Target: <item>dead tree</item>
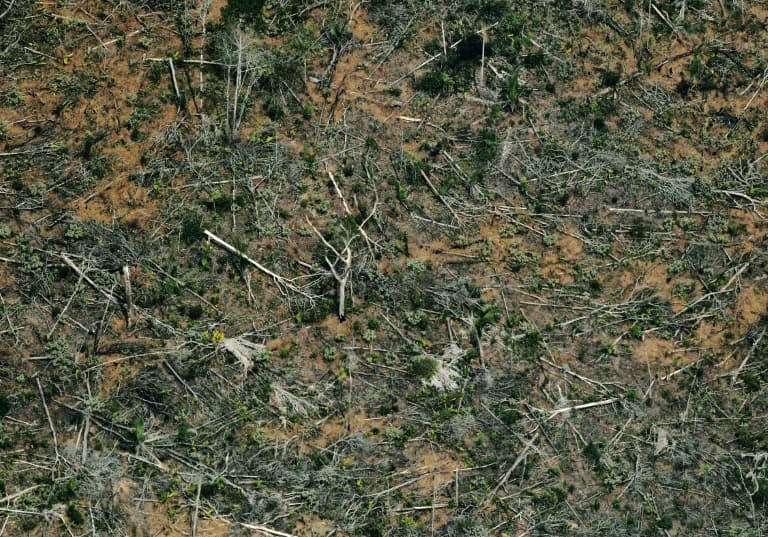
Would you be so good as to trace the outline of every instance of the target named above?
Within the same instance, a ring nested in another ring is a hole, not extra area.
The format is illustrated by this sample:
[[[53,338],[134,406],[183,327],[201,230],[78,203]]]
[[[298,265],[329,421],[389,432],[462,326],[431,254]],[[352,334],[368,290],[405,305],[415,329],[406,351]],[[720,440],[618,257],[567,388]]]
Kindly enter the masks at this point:
[[[345,317],[346,290],[351,272],[352,266],[352,254],[351,245],[357,235],[345,239],[341,252],[332,245],[307,218],[307,222],[322,242],[335,256],[335,260],[332,262],[327,255],[323,257],[337,283],[338,315],[339,319],[343,321]]]
[[[130,275],[130,268],[127,266],[122,266],[122,275],[125,299],[125,305],[124,312],[126,320],[126,328],[131,329],[131,321],[133,314],[133,296]]]
[[[244,118],[250,96],[257,82],[265,73],[267,64],[262,47],[260,47],[257,39],[238,25],[228,35],[224,45],[224,61],[226,73],[226,132],[230,143],[236,141]]]
[[[342,224],[341,228],[346,232],[342,247],[338,249],[332,245],[312,223],[307,217],[307,222],[324,245],[335,257],[333,261],[327,256],[323,256],[331,274],[337,283],[338,315],[339,319],[343,321],[345,317],[346,291],[352,270],[353,253],[351,246],[356,238],[362,237],[370,250],[378,247],[377,243],[370,238],[364,228],[368,221],[374,216],[378,203],[377,197],[372,210],[358,226],[354,232],[350,234]],[[346,215],[354,219],[352,211],[332,173],[329,170],[328,175],[333,186],[342,203]]]
[[[212,0],[201,0],[199,8],[199,18],[201,30],[202,32],[200,42],[200,55],[199,60],[200,64],[199,77],[199,92],[200,94],[199,107],[202,111],[203,102],[202,101],[202,96],[204,92],[204,74],[203,70],[204,60],[204,52],[206,44],[206,28],[207,20],[210,10],[212,4]]]

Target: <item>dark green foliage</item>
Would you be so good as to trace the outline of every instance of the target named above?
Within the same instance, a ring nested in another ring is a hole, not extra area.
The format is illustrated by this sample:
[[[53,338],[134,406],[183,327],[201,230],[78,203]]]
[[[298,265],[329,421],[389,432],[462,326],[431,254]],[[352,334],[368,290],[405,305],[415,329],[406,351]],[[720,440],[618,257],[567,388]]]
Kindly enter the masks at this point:
[[[469,11],[476,7],[476,12],[480,19],[489,22],[494,23],[498,21],[508,13],[510,9],[510,3],[506,0],[482,0],[478,2],[472,2],[469,7]]]
[[[201,215],[191,215],[182,220],[181,239],[187,244],[192,244],[197,242],[204,237],[204,228]]]
[[[93,146],[105,137],[107,132],[95,133],[89,131],[86,134],[81,155],[85,159],[89,159],[92,155]]]
[[[448,71],[431,71],[416,80],[415,88],[431,95],[449,95],[456,91],[456,82],[453,76]]]
[[[412,358],[410,362],[408,370],[410,374],[416,378],[427,379],[431,378],[437,370],[438,364],[434,358],[425,355],[421,355]]]
[[[243,206],[245,203],[245,196],[237,194],[234,198],[217,190],[211,193],[208,199],[201,201],[202,205],[207,209],[216,213],[221,214],[232,210],[232,205]]]
[[[476,146],[477,157],[482,163],[489,162],[495,159],[500,141],[499,140],[496,131],[492,129],[484,129],[480,132],[480,136]]]
[[[486,309],[476,318],[475,323],[476,330],[481,333],[484,328],[488,326],[494,325],[502,318],[502,310],[497,307],[493,306]]]
[[[601,452],[600,447],[596,444],[591,441],[584,447],[583,453],[585,457],[592,465],[596,465],[599,463],[601,456]]]
[[[194,304],[186,308],[186,313],[187,317],[191,320],[199,320],[203,315],[204,311],[202,306],[198,304]]]
[[[752,499],[756,505],[763,507],[768,505],[768,479],[763,478],[757,480],[758,487],[756,492],[752,495]]]
[[[279,104],[275,99],[268,95],[263,105],[264,112],[271,120],[275,121],[279,121],[285,117],[285,111],[282,105]]]
[[[84,521],[84,517],[76,507],[75,505],[69,504],[66,509],[66,514],[69,520],[76,526],[82,525]]]
[[[365,142],[366,149],[370,150],[371,151],[375,151],[379,149],[379,145],[377,141],[374,137],[368,136],[370,137],[366,137]]]
[[[200,489],[201,497],[206,498],[210,498],[221,492],[223,488],[224,482],[220,479],[215,479],[215,480],[203,483],[202,484]]]
[[[101,157],[95,157],[88,161],[86,168],[95,180],[100,180],[104,178],[111,170],[111,165],[109,161],[105,158]]]
[[[621,80],[622,71],[620,69],[614,70],[607,69],[603,69],[601,72],[600,83],[602,87],[615,87]]]
[[[518,67],[508,76],[505,82],[505,92],[504,94],[506,98],[508,108],[515,110],[519,107],[521,99],[527,95],[528,91],[518,79],[520,67]]]
[[[56,496],[58,501],[63,502],[68,502],[76,497],[76,493],[79,487],[76,479],[70,477],[63,485],[58,488]]]
[[[597,117],[593,120],[593,125],[596,131],[603,132],[609,129],[603,118]]]
[[[465,36],[457,46],[458,58],[460,61],[469,62],[479,61],[483,54],[483,50],[485,47],[485,56],[488,57],[492,56],[492,52],[489,45],[484,43],[483,37],[478,33],[474,32]]]
[[[164,63],[160,62],[153,62],[150,67],[147,76],[152,83],[157,84],[162,78],[166,70]]]
[[[313,323],[318,322],[324,319],[329,315],[336,311],[337,306],[334,300],[330,299],[322,300],[316,302],[313,307],[310,307],[297,313],[295,319],[299,325],[306,323]]]
[[[36,516],[25,516],[21,517],[20,522],[20,528],[24,531],[30,531],[36,528],[39,524],[40,517]]]
[[[675,89],[678,94],[682,97],[687,98],[692,90],[694,85],[690,80],[685,78],[681,78],[681,79],[676,85]]]
[[[738,446],[745,450],[751,451],[756,450],[761,439],[761,435],[756,431],[752,429],[749,425],[742,425],[736,432],[735,439]]]
[[[221,10],[222,19],[226,25],[237,25],[240,21],[256,29],[260,29],[264,25],[263,14],[265,0],[228,0],[227,5]]]
[[[331,45],[341,45],[350,40],[353,36],[349,28],[348,21],[344,18],[335,18],[329,21],[326,21],[326,30],[324,35]]]
[[[132,440],[137,444],[141,444],[145,439],[145,435],[144,422],[142,418],[136,417],[133,422],[132,436]]]
[[[177,433],[176,437],[179,442],[184,443],[188,441],[192,437],[189,426],[185,423],[180,423],[177,429]]]
[[[546,491],[540,495],[535,497],[534,502],[538,504],[542,507],[552,507],[556,506],[567,499],[567,493],[558,487],[554,487]]]
[[[759,131],[758,135],[760,140],[764,142],[768,142],[768,125],[764,125]]]
[[[701,60],[698,56],[694,56],[691,60],[688,66],[688,71],[692,77],[698,77],[704,74],[706,70],[706,66]]]
[[[495,409],[495,413],[502,421],[506,426],[511,426],[518,422],[522,417],[521,412],[515,408],[510,403],[500,405]]]
[[[501,30],[505,35],[509,36],[513,39],[521,35],[526,27],[526,23],[530,22],[530,18],[529,18],[523,14],[514,12],[516,13],[508,13],[500,22]],[[515,44],[520,43],[520,41],[515,40]]]
[[[9,87],[0,91],[0,106],[11,108],[17,107],[21,105],[22,101],[21,94],[16,87]]]
[[[662,515],[657,521],[657,527],[661,529],[667,530],[672,529],[673,525],[673,521],[670,515]]]
[[[459,516],[448,524],[441,535],[445,537],[487,537],[491,535],[488,529],[484,524],[481,517],[475,517],[468,514],[463,516]]]
[[[11,408],[11,403],[7,397],[4,393],[0,392],[0,419],[6,416],[10,412]]]
[[[522,56],[522,64],[529,68],[534,68],[544,66],[549,63],[549,57],[543,50],[537,50],[533,52]]]
[[[362,537],[384,537],[384,527],[383,522],[379,521],[371,521],[366,523],[359,528],[355,530],[355,535],[358,535]]]

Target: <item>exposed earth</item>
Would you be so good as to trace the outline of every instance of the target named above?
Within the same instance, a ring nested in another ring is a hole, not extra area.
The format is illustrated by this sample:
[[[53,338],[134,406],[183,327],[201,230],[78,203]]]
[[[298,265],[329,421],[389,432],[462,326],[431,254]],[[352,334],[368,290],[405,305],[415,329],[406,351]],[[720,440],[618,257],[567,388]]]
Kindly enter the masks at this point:
[[[768,178],[768,5],[741,1],[436,0],[429,2],[370,0],[60,1],[0,0],[0,535],[139,536],[760,536],[768,533]]]

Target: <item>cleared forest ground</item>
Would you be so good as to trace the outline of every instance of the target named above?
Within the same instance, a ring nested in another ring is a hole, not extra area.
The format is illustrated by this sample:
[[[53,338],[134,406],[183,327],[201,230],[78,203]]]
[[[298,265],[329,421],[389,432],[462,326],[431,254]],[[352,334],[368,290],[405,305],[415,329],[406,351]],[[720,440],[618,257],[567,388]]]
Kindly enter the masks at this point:
[[[768,527],[768,307],[767,278],[768,8],[763,2],[697,1],[382,1],[62,1],[0,0],[0,535],[576,536],[673,535],[761,536]]]

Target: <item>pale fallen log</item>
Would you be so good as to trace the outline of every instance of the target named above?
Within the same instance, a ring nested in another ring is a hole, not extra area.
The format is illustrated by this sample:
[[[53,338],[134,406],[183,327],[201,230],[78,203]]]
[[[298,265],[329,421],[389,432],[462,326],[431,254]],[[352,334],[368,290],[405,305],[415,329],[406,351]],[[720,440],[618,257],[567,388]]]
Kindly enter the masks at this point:
[[[274,272],[258,262],[254,260],[230,244],[212,233],[208,230],[203,230],[206,237],[220,247],[234,255],[236,255],[256,268],[264,274],[272,278],[275,283],[279,286],[284,287],[292,291],[302,295],[311,300],[315,298],[304,291],[290,281]]]
[[[733,373],[731,383],[731,387],[735,384],[739,375],[745,367],[747,363],[753,354],[755,350],[762,340],[766,333],[767,328],[763,328],[762,332],[760,334],[756,339],[750,348],[747,354],[737,369]]]
[[[438,509],[450,507],[448,503],[437,503],[437,504],[422,506],[408,507],[395,509],[393,512],[398,513],[403,513],[417,511],[421,511]]]
[[[55,428],[46,402],[44,393],[39,377],[36,379],[43,406],[48,422],[52,435],[54,446],[54,450],[57,464],[61,457],[59,453],[57,436]]]
[[[457,222],[461,222],[461,220],[458,216],[454,210],[447,201],[439,192],[434,186],[430,180],[427,174],[422,170],[419,171],[435,196],[446,206]]]
[[[263,534],[278,537],[297,537],[295,535],[283,532],[266,527],[261,525],[257,525],[244,523],[239,523],[242,527],[263,533]]]
[[[551,412],[548,419],[553,417],[559,414],[564,413],[575,410],[580,410],[600,406],[605,406],[614,403],[619,399],[613,398],[609,399],[595,402],[578,405],[557,409]]]
[[[35,485],[17,492],[13,494],[8,495],[0,499],[0,504],[4,504],[22,496],[37,489],[42,487],[44,485]]]
[[[122,267],[122,275],[124,290],[126,305],[126,325],[129,330],[131,327],[131,318],[133,314],[133,299],[132,288],[130,278],[130,269],[127,265]]]
[[[106,297],[109,301],[119,306],[118,300],[110,293],[106,291],[92,280],[65,254],[60,254],[60,256],[65,263],[71,268],[83,279],[96,290],[101,294]]]
[[[172,79],[173,86],[178,103],[181,104],[182,100],[176,76],[176,74],[174,65],[172,57],[167,59]]]
[[[497,484],[489,496],[495,496],[499,489],[503,487],[509,479],[514,471],[526,457],[528,452],[537,440],[540,434],[538,431],[531,437],[508,470],[499,480]],[[458,482],[458,470],[457,472],[457,484]],[[458,491],[457,493],[457,500],[458,498]]]

